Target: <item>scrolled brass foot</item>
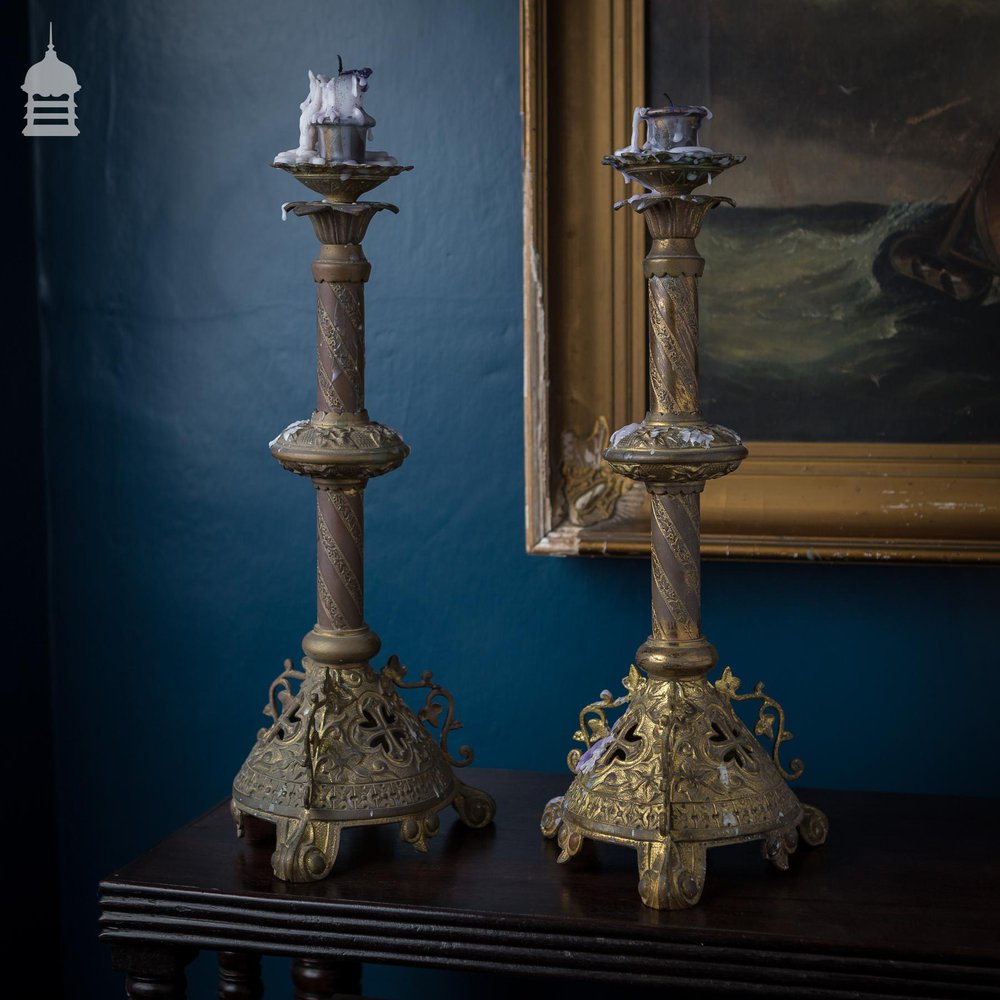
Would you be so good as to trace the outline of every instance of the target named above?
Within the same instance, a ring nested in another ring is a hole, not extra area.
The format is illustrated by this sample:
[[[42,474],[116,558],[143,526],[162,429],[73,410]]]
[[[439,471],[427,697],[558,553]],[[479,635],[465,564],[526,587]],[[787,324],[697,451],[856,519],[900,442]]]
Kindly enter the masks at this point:
[[[812,848],[824,844],[827,838],[829,827],[828,819],[823,812],[814,806],[803,804],[803,818],[798,826],[798,832],[803,842]]]
[[[272,856],[272,867],[276,877],[285,881],[296,882],[306,882],[322,880],[331,871],[338,853],[341,829],[339,824],[305,818],[279,818],[277,822],[277,846]]]
[[[453,805],[462,823],[470,828],[479,829],[488,826],[494,819],[496,808],[495,800],[484,791],[459,782]]]
[[[430,812],[419,816],[413,816],[405,818],[400,825],[400,837],[404,842],[412,844],[418,852],[426,853],[428,849],[428,841],[434,837],[440,826],[440,819],[436,812]]]
[[[762,857],[781,871],[789,869],[789,856],[794,853],[798,845],[799,837],[796,828],[791,827],[768,834],[762,842],[761,849]]]
[[[704,885],[706,869],[706,849],[703,844],[666,841],[656,841],[640,844],[637,851],[640,876],[638,890],[643,903],[651,908],[672,910],[692,907],[699,901]]]
[[[578,853],[582,846],[584,836],[568,822],[564,821],[559,826],[557,836],[557,843],[561,850],[556,863],[565,863]]]
[[[551,839],[555,838],[562,821],[561,816],[561,808],[564,796],[557,796],[548,801],[543,812],[540,823],[541,832],[546,838]]]

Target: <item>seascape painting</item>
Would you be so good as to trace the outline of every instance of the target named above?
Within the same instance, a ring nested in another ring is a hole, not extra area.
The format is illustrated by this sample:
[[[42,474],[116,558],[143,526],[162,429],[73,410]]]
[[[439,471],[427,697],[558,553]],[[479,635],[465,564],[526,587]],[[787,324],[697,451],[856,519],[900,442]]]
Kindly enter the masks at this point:
[[[779,0],[764,5],[737,0],[650,0],[647,25],[648,102],[706,104],[715,116],[702,130],[701,142],[716,149],[748,154],[748,162],[721,175],[711,193],[732,196],[739,207],[713,211],[697,243],[708,264],[701,285],[702,397],[706,415],[756,440],[984,443],[1000,439],[1000,68],[1000,3],[978,0]]]

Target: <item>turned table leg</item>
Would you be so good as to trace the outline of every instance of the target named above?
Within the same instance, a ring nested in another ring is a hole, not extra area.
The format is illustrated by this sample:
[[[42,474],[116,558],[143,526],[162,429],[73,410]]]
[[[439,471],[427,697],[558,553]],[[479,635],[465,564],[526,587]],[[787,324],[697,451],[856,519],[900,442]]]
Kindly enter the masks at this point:
[[[196,956],[196,951],[189,949],[174,949],[126,945],[112,945],[113,967],[126,975],[126,995],[133,1000],[183,1000],[186,996],[186,982],[184,967]]]
[[[218,996],[220,1000],[261,1000],[264,992],[261,976],[260,957],[257,953],[220,951],[218,955],[219,977]]]
[[[331,960],[312,958],[295,958],[292,965],[292,979],[295,989],[295,1000],[330,1000],[335,995],[359,996],[361,991],[361,963],[353,960]]]

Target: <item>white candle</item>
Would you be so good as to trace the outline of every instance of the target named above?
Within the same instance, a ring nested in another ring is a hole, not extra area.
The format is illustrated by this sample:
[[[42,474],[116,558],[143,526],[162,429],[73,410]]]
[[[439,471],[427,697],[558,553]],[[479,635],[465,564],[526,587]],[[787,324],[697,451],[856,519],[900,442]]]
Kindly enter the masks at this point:
[[[277,164],[320,164],[332,162],[354,164],[368,162],[365,151],[366,139],[371,139],[371,128],[375,123],[374,119],[363,110],[363,98],[372,72],[370,68],[344,70],[341,63],[336,77],[309,72],[309,93],[300,106],[300,134],[298,147],[278,154],[273,161]]]

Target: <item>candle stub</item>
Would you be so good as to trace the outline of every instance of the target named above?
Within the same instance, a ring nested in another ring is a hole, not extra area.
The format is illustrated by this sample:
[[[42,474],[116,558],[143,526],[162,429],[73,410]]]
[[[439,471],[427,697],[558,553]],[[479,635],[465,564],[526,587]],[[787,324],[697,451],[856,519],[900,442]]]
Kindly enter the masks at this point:
[[[631,140],[628,146],[616,151],[616,156],[627,152],[634,155],[664,153],[680,154],[689,153],[712,153],[713,149],[698,144],[698,130],[703,122],[712,118],[711,110],[703,106],[670,106],[661,108],[635,107],[633,117]],[[646,139],[639,145],[640,122],[646,123]]]
[[[386,165],[395,164],[396,160],[383,151],[368,151],[366,147],[376,120],[363,109],[363,99],[372,70],[368,68],[344,70],[341,64],[338,74],[333,76],[308,72],[309,93],[300,106],[298,147],[278,154],[273,161],[277,164],[302,164],[321,165],[334,163],[356,165],[371,163]]]

